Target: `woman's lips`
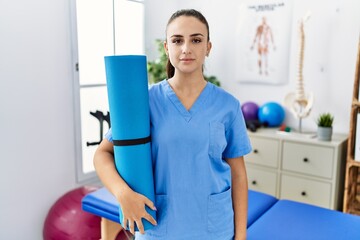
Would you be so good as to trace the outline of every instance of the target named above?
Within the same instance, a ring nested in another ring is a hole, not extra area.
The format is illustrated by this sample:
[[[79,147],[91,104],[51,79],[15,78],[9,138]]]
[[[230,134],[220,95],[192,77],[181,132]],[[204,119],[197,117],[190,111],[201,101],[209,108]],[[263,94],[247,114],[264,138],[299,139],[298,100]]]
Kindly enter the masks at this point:
[[[184,59],[180,59],[180,61],[185,62],[190,62],[195,60],[196,59],[188,58],[182,58]]]

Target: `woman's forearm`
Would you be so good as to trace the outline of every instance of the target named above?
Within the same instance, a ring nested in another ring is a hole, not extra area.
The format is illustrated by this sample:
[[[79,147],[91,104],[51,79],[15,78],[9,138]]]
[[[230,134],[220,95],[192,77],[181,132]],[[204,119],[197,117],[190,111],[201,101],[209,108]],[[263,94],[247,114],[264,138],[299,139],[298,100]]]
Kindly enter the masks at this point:
[[[130,188],[117,171],[114,160],[113,145],[105,138],[99,146],[94,155],[94,165],[97,173],[101,181],[105,186],[116,198],[120,204],[123,217],[124,218],[119,220],[122,222],[124,228],[129,227],[131,233],[134,235],[135,223],[141,233],[144,234],[144,228],[141,219],[143,218],[155,225],[157,224],[154,218],[146,212],[145,205],[149,206],[152,210],[156,210],[153,202],[143,195],[135,192]]]
[[[248,194],[247,179],[242,179],[244,178],[236,179],[236,178],[232,180],[233,182],[233,191],[232,189],[233,197],[234,216],[235,218],[235,240],[246,239],[247,219],[248,196]]]
[[[126,191],[131,190],[127,184],[121,177],[117,171],[115,165],[113,154],[111,151],[108,151],[109,146],[106,145],[110,142],[106,143],[101,143],[94,155],[94,165],[97,174],[101,181],[104,185],[112,194],[118,198]]]
[[[235,236],[235,240],[246,240],[247,220],[248,196],[248,187],[247,178],[244,161],[242,157],[240,158],[230,160],[229,163],[231,167],[232,177],[232,197],[234,212],[234,220]]]

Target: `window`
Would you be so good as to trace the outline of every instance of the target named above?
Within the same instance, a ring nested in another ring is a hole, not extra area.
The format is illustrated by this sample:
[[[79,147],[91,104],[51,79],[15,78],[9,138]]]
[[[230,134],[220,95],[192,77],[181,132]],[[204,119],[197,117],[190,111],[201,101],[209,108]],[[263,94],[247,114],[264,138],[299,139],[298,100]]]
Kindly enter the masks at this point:
[[[95,151],[103,136],[109,128],[109,119],[104,57],[109,55],[138,54],[144,54],[144,5],[142,1],[119,0],[74,0],[72,3],[72,15],[73,19],[72,23],[74,76],[75,131],[76,147],[76,164],[77,178],[78,182],[84,182],[92,179],[96,176],[93,165],[93,156]]]

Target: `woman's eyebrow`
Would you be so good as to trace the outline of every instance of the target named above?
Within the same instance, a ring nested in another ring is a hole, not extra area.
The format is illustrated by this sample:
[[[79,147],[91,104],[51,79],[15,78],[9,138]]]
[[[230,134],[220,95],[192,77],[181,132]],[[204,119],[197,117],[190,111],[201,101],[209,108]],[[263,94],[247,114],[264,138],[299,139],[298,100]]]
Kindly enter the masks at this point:
[[[200,33],[195,33],[190,35],[191,37],[200,36],[204,37],[204,35]]]
[[[190,37],[193,37],[200,36],[204,37],[205,36],[201,33],[193,33],[195,34],[191,34]],[[170,37],[171,38],[175,38],[182,37],[184,36],[179,34],[175,34]]]
[[[170,37],[171,38],[175,38],[184,37],[181,35],[175,34]]]

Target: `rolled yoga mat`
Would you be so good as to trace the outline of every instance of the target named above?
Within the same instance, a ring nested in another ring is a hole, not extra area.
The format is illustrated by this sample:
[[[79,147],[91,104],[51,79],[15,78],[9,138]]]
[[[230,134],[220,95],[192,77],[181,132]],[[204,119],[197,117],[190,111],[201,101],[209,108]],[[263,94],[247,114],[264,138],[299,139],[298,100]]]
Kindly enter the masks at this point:
[[[150,142],[150,120],[146,56],[138,55],[126,55],[122,56],[109,56],[105,57],[105,63],[107,84],[109,105],[112,134],[114,145],[114,155],[116,168],[120,175],[134,191],[144,195],[155,203],[154,183],[152,166]],[[152,224],[143,218],[142,220],[145,230],[152,228]],[[156,220],[156,212],[146,207],[147,212]],[[123,219],[121,205],[119,211],[119,217],[122,224]]]

